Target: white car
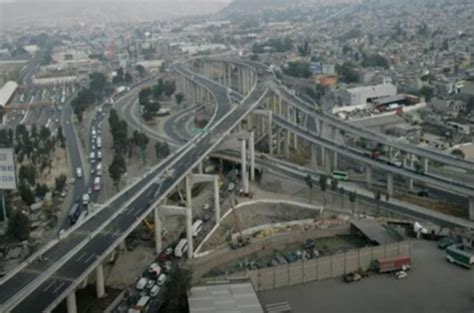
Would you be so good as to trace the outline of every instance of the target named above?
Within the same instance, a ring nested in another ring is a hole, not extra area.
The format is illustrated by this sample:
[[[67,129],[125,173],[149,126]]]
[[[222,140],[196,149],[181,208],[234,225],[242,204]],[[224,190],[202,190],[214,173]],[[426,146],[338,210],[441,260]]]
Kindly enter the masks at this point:
[[[160,274],[160,275],[157,280],[157,284],[160,286],[161,286],[166,282],[167,276],[164,274]]]
[[[395,278],[398,279],[402,279],[407,277],[407,275],[408,277],[407,272],[403,271],[399,271],[395,273]]]
[[[157,285],[155,285],[151,288],[150,293],[150,297],[155,297],[159,292],[160,291],[160,287]]]
[[[144,277],[142,277],[137,281],[136,288],[138,290],[143,290],[147,284],[148,283],[148,279]]]
[[[155,281],[151,279],[146,283],[145,289],[146,287],[146,289],[150,289],[155,285]]]

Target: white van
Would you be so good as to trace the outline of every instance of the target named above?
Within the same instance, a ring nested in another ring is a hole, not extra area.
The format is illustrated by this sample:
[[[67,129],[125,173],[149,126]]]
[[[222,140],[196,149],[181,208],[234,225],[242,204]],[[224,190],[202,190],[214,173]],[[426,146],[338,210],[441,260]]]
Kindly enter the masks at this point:
[[[76,177],[78,178],[82,178],[82,177],[83,173],[82,175],[82,170],[81,168],[77,168],[76,171]]]
[[[137,281],[136,288],[138,290],[143,290],[145,287],[148,281],[148,279],[144,277],[142,277]]]
[[[95,152],[92,151],[90,154],[90,162],[93,163],[95,162]]]
[[[94,179],[94,187],[93,185],[94,191],[99,191],[100,189],[101,178],[98,176],[97,175]]]
[[[192,226],[192,235],[193,237],[197,237],[200,232],[201,232],[203,224],[203,221],[201,220],[196,220]]]
[[[180,258],[184,256],[184,254],[187,250],[187,240],[185,239],[181,239],[176,246],[174,250],[174,253],[175,257]]]
[[[96,175],[98,176],[102,176],[102,163],[98,163],[96,169]]]
[[[98,148],[100,149],[102,146],[102,142],[101,137],[97,137],[96,141],[97,147]]]

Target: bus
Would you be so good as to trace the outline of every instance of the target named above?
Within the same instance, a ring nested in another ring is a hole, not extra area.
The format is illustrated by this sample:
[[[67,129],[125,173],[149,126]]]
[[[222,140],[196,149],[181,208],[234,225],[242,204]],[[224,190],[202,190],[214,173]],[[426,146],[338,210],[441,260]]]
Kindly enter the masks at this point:
[[[78,219],[81,214],[81,207],[79,203],[78,202],[74,202],[69,212],[68,216],[70,225],[72,226],[73,225],[77,222]]]
[[[201,232],[203,224],[203,221],[201,220],[196,220],[192,226],[192,235],[193,237],[197,237],[200,232]]]
[[[175,257],[180,258],[184,256],[184,254],[187,250],[187,240],[185,239],[181,239],[176,246],[174,250],[174,253]]]
[[[469,269],[474,262],[474,255],[460,249],[459,250],[460,246],[452,245],[446,248],[446,258],[450,263],[457,264],[461,266]]]
[[[349,176],[347,172],[342,171],[338,171],[336,170],[332,172],[332,178],[336,180],[344,181],[348,181],[349,180]]]

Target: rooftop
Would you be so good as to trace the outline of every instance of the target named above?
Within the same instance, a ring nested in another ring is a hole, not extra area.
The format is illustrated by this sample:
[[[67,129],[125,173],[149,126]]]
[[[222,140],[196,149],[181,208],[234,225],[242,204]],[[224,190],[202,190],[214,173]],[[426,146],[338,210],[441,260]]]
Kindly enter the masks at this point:
[[[264,312],[253,287],[249,281],[244,283],[226,283],[222,284],[197,286],[192,288],[188,297],[189,303],[190,313],[221,313],[225,312],[240,313],[262,313]]]

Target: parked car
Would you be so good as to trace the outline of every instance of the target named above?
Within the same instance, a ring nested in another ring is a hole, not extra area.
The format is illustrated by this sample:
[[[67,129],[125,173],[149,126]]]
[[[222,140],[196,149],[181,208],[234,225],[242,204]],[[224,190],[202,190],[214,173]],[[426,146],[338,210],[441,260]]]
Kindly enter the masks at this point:
[[[343,275],[343,277],[344,281],[348,283],[360,281],[362,277],[360,274],[356,273],[350,273]]]
[[[402,279],[407,277],[408,275],[406,271],[399,271],[395,273],[395,278],[398,279]]]
[[[444,237],[439,240],[438,239],[437,246],[441,249],[445,249],[451,245],[455,243],[455,242],[452,238],[448,237]]]
[[[144,277],[139,277],[141,278],[137,281],[136,288],[138,290],[143,290],[147,284],[148,283],[148,279]]]
[[[167,278],[166,274],[162,274],[164,273],[160,274],[160,275],[157,280],[157,284],[160,286],[161,286],[165,283]]]
[[[154,297],[159,293],[160,289],[160,287],[159,286],[155,284],[151,289],[150,292],[150,297]]]
[[[147,289],[151,289],[155,284],[155,281],[152,279],[150,279],[146,284],[145,288]]]

